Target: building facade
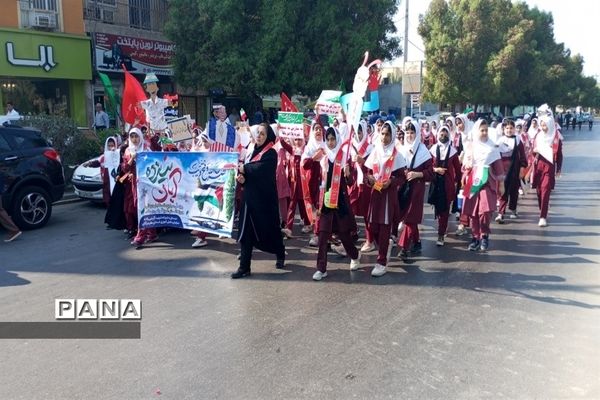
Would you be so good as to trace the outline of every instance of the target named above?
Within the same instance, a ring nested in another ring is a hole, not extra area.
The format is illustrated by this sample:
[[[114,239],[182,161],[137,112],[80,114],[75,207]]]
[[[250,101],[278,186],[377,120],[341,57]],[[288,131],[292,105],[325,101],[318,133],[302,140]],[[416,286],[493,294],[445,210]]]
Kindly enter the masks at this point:
[[[142,82],[146,73],[153,72],[159,79],[159,96],[179,94],[177,113],[181,115],[188,114],[198,122],[207,121],[209,105],[208,93],[199,91],[188,90],[177,85],[174,80],[174,66],[172,60],[176,46],[166,38],[163,33],[168,14],[168,0],[83,0],[83,10],[85,30],[92,42],[92,54],[94,70],[93,93],[95,102],[105,102],[105,88],[98,76],[98,72],[105,73],[109,78],[116,93],[122,93],[124,82],[124,67]]]
[[[92,67],[89,55],[91,50],[89,37],[85,34],[83,20],[83,8],[80,0],[5,0],[0,15],[0,108],[4,114],[6,102],[12,102],[16,110],[22,115],[44,113],[70,116],[79,126],[89,126],[89,115],[92,109],[90,81],[92,77]]]

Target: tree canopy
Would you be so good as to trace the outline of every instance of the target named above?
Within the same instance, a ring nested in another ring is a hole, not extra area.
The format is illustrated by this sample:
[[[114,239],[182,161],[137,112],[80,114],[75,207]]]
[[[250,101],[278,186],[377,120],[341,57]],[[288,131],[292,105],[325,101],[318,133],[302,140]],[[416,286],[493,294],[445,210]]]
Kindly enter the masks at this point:
[[[494,104],[504,105],[537,104],[600,106],[600,92],[594,79],[583,75],[583,59],[580,55],[572,56],[562,43],[555,43],[552,14],[530,7],[522,2],[513,3],[509,0],[433,0],[426,14],[422,17],[418,30],[424,41],[427,71],[424,81],[424,98],[433,101],[452,104],[457,103]]]
[[[334,1],[322,0],[171,0],[170,15],[165,28],[166,35],[176,44],[174,64],[178,82],[187,87],[207,89],[217,87],[225,88],[243,96],[280,93],[314,95],[327,88],[338,88],[341,79],[349,83],[363,60],[364,51],[369,50],[372,58],[390,59],[401,54],[393,18],[400,0],[374,0],[367,2],[360,0]]]

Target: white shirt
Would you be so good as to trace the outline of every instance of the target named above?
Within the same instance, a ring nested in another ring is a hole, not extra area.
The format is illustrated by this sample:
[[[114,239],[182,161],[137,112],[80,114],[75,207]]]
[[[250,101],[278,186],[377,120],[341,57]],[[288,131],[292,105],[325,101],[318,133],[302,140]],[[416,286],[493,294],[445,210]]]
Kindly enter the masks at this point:
[[[20,114],[14,109],[11,110],[6,113],[6,116],[11,117],[20,117]]]
[[[141,106],[145,110],[146,114],[146,119],[149,124],[149,128],[153,130],[158,131],[165,130],[167,126],[166,120],[164,114],[164,109],[169,106],[169,101],[166,99],[162,99],[157,97],[154,103],[151,98],[140,102]]]

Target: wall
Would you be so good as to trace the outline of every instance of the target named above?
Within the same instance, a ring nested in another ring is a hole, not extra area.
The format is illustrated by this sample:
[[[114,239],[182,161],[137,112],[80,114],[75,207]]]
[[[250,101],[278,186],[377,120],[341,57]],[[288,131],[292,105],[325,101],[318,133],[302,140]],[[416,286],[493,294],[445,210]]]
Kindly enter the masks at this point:
[[[402,97],[402,86],[399,82],[394,84],[384,85],[380,85],[379,89],[380,103],[380,110],[387,113],[391,109],[400,109],[401,105]]]
[[[0,27],[15,28],[19,28],[18,11],[18,4],[16,0],[14,1],[2,1],[0,16]]]
[[[62,9],[63,25],[64,27],[63,32],[66,33],[81,35],[85,34],[84,28],[83,17],[83,2],[80,0],[62,0]]]

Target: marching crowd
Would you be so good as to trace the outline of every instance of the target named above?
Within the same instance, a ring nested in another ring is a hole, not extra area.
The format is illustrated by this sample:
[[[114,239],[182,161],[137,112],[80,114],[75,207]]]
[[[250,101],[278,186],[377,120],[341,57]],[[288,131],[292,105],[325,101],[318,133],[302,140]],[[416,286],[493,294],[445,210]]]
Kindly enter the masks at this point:
[[[425,203],[432,204],[438,227],[436,246],[443,246],[451,215],[459,221],[456,235],[471,234],[469,251],[485,251],[490,248],[491,220],[502,224],[507,219],[518,219],[518,201],[529,186],[536,191],[540,211],[539,226],[546,228],[550,195],[562,165],[562,143],[561,128],[551,110],[545,105],[537,109],[537,114],[516,120],[506,118],[496,125],[470,115],[461,114],[431,123],[406,117],[400,125],[380,117],[372,126],[362,119],[356,131],[341,113],[330,125],[318,115],[306,124],[305,137],[279,138],[277,123],[235,127],[229,122],[224,106],[217,106],[205,129],[194,127],[192,140],[175,143],[165,140],[165,132],[144,127],[132,127],[122,144],[121,138],[111,137],[106,140],[106,152],[120,149],[119,165],[114,188],[109,190],[109,173],[102,156],[96,165],[101,167],[105,188],[105,200],[108,206],[105,222],[113,229],[124,229],[135,246],[140,247],[158,238],[156,229],[137,229],[136,155],[143,151],[226,151],[239,153],[236,202],[240,266],[231,278],[250,276],[253,247],[277,255],[276,268],[283,268],[285,261],[284,239],[293,237],[297,212],[303,225],[295,228],[310,236],[309,245],[318,248],[314,281],[327,277],[327,253],[329,248],[350,258],[350,270],[361,269],[361,254],[377,251],[377,261],[370,275],[377,277],[385,274],[392,247],[399,246],[398,256],[404,260],[422,252],[419,225],[423,220]],[[206,233],[194,231],[194,247],[207,246]],[[360,231],[356,220],[364,222],[364,243],[357,249]]]

